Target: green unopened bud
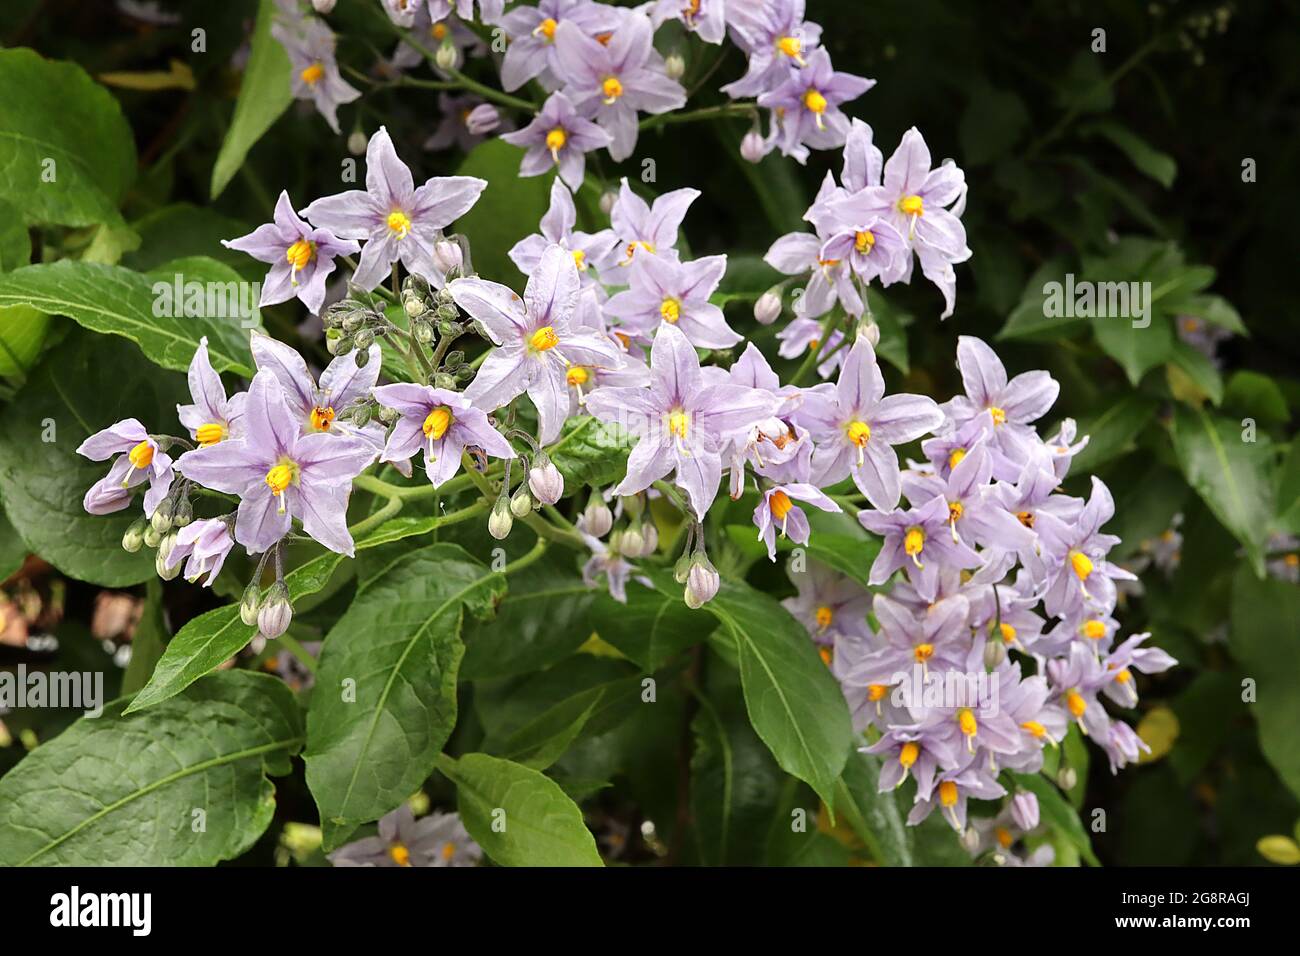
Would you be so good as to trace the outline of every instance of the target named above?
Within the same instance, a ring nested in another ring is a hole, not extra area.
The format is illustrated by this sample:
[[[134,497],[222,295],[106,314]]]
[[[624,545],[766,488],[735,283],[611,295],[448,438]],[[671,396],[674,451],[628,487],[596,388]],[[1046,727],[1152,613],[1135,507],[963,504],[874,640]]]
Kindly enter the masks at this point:
[[[637,495],[625,496],[621,498],[624,511],[630,518],[635,519],[639,518],[644,510],[644,501],[641,495]]]
[[[504,495],[501,495],[494,504],[488,520],[488,531],[496,540],[504,540],[509,534],[513,525],[510,500]]]
[[[417,295],[412,295],[408,294],[403,296],[402,303],[403,309],[409,318],[413,319],[423,314],[427,309],[427,304],[425,300]]]
[[[375,332],[371,329],[368,328],[358,331],[354,337],[356,348],[361,351],[368,350],[375,340]],[[362,364],[358,356],[358,365]]]
[[[446,372],[436,372],[431,379],[431,384],[436,388],[454,390],[456,386],[456,377]]]
[[[475,374],[475,370],[471,366],[466,364],[454,369],[451,373],[457,382],[463,383],[467,382],[473,378]]]
[[[137,553],[144,544],[144,537],[147,525],[144,519],[138,519],[128,527],[122,538],[122,548],[130,553]]]
[[[413,333],[417,341],[425,345],[430,344],[434,338],[434,331],[432,326],[426,321],[412,321]]]
[[[326,343],[327,349],[331,355],[338,356],[348,354],[355,346],[353,339],[347,335],[341,335],[333,339],[327,338]]]
[[[679,584],[685,584],[688,576],[692,561],[692,554],[688,551],[682,554],[675,563],[674,568],[674,575],[675,581]]]
[[[267,598],[258,610],[256,619],[259,632],[267,639],[275,639],[285,633],[292,619],[292,609],[287,588],[283,581],[277,581],[268,592]]]
[[[521,484],[510,500],[510,511],[516,518],[523,518],[533,510],[534,503],[526,483]]]
[[[341,326],[344,332],[351,333],[360,330],[365,324],[367,316],[365,312],[357,309],[346,314],[342,321]]]
[[[375,406],[368,404],[363,404],[355,407],[352,414],[352,421],[359,427],[365,426],[371,420]]]
[[[983,654],[983,661],[987,670],[991,671],[997,669],[1006,659],[1005,643],[1001,640],[990,640],[985,643]]]
[[[391,425],[395,423],[400,416],[397,410],[381,406],[378,411],[378,419],[385,425]]]
[[[173,524],[172,507],[169,500],[164,500],[155,509],[150,519],[151,526],[161,534],[170,530]]]
[[[158,548],[162,537],[162,534],[154,529],[151,524],[144,529],[143,541],[145,545],[150,548]]]
[[[179,574],[181,565],[179,561],[174,565],[169,565],[169,559],[176,542],[176,534],[168,533],[161,538],[155,558],[155,568],[158,576],[164,580],[172,580]]]
[[[179,528],[185,527],[192,523],[193,519],[193,508],[188,498],[183,498],[178,501],[173,513],[173,521],[175,526]]]
[[[355,364],[359,369],[367,365],[371,357],[369,346],[357,349],[354,356]]]
[[[1078,777],[1076,771],[1071,767],[1067,765],[1060,768],[1057,775],[1057,781],[1061,789],[1068,791],[1073,789],[1076,785],[1078,781]]]
[[[261,590],[255,580],[247,586],[242,596],[240,606],[240,619],[247,626],[255,626],[257,622],[257,617],[261,602]]]
[[[460,350],[454,350],[446,354],[444,362],[447,367],[455,367],[464,364],[465,360],[465,353]]]

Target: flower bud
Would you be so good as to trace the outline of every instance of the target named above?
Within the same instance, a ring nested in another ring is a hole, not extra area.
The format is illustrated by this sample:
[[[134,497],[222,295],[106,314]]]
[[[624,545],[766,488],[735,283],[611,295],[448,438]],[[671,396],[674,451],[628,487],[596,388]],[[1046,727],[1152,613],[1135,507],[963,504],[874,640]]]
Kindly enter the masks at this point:
[[[880,337],[880,327],[873,321],[868,321],[858,326],[857,335],[860,338],[864,338],[872,345],[873,349],[879,345]]]
[[[169,568],[168,561],[176,542],[176,534],[167,532],[160,540],[155,560],[155,568],[158,576],[164,580],[172,580],[180,573],[180,562]]]
[[[344,332],[352,333],[357,331],[363,327],[367,318],[366,313],[362,310],[354,310],[347,313],[340,324]]]
[[[639,494],[621,497],[621,501],[624,511],[630,518],[635,519],[640,517],[644,510],[645,505],[643,497]]]
[[[440,272],[446,274],[460,269],[463,265],[463,253],[458,243],[446,239],[437,241],[434,245],[433,254],[434,263]]]
[[[984,668],[991,671],[996,669],[1006,660],[1006,652],[1004,642],[1000,640],[988,640],[985,645],[983,655]]]
[[[363,404],[355,407],[351,415],[352,422],[359,427],[363,427],[369,423],[374,412],[374,406],[367,404]]]
[[[1025,831],[1030,831],[1038,825],[1040,819],[1039,804],[1036,795],[1027,791],[1019,791],[1014,796],[1011,803],[1011,815],[1018,827]]]
[[[644,540],[639,523],[624,528],[618,539],[618,550],[621,554],[631,557],[640,556],[644,545]]]
[[[522,483],[510,499],[510,512],[514,517],[522,518],[528,515],[533,509],[534,505],[527,486]]]
[[[435,53],[435,63],[440,69],[447,70],[451,70],[456,68],[460,60],[458,48],[449,40],[441,45]]]
[[[1073,789],[1076,785],[1078,781],[1077,773],[1073,768],[1067,765],[1060,768],[1057,775],[1057,782],[1061,789],[1068,791]]]
[[[647,520],[642,522],[641,531],[643,544],[639,556],[644,557],[651,555],[657,550],[659,541],[657,527],[652,521]]]
[[[311,0],[313,8],[318,14],[327,15],[333,11],[336,5],[336,0]]]
[[[456,376],[446,372],[437,372],[430,378],[430,383],[436,388],[451,390],[456,390]]]
[[[358,129],[352,132],[349,136],[346,145],[349,152],[353,155],[359,156],[365,154],[368,143],[368,139],[363,131]]]
[[[277,638],[285,633],[292,619],[292,609],[287,588],[283,581],[277,581],[270,589],[266,599],[258,610],[256,619],[259,633],[268,640]]]
[[[412,329],[417,341],[424,345],[432,343],[434,336],[434,331],[432,326],[426,321],[412,321]]]
[[[774,287],[763,293],[754,304],[754,317],[760,324],[770,325],[780,316],[783,307],[782,296],[778,288]]]
[[[486,135],[496,129],[500,123],[500,115],[496,108],[487,103],[483,103],[471,110],[465,120],[467,130],[471,135],[480,136]]]
[[[355,344],[352,338],[346,335],[339,335],[341,336],[326,339],[326,344],[327,350],[331,355],[338,356],[344,355],[353,350]]]
[[[714,597],[720,588],[720,575],[701,551],[693,557],[687,576],[684,598],[688,608],[697,609]]]
[[[537,457],[528,473],[528,485],[533,495],[541,505],[553,505],[562,497],[564,490],[564,480],[562,475],[546,454],[542,452]]]
[[[681,78],[684,74],[686,69],[686,62],[684,57],[678,52],[674,51],[665,58],[664,64],[665,72],[670,79],[677,80]]]
[[[150,524],[145,527],[143,538],[144,545],[150,548],[157,548],[160,543],[162,535],[157,531]]]
[[[396,410],[385,406],[381,406],[378,411],[378,419],[385,425],[392,426],[400,416],[400,413]]]
[[[413,319],[423,314],[428,308],[428,304],[422,297],[412,292],[405,292],[402,297],[402,306],[404,311],[408,317]]]
[[[607,534],[612,526],[613,520],[612,513],[599,491],[594,491],[582,515],[583,530],[595,537],[600,538]]]
[[[612,191],[607,191],[600,196],[599,203],[599,207],[602,213],[606,215],[610,214],[618,198],[618,194]]]
[[[511,512],[511,501],[504,495],[501,495],[494,504],[488,520],[488,531],[496,540],[503,540],[508,536],[513,525],[513,518]]]
[[[367,365],[370,359],[370,352],[368,344],[365,348],[361,348],[356,351],[354,356],[354,360],[357,368],[362,368]],[[373,333],[361,333],[364,334],[370,334],[373,340]]]
[[[172,510],[170,499],[164,499],[155,509],[150,519],[150,523],[154,529],[161,534],[170,530],[173,524]]]
[[[193,520],[193,508],[188,498],[182,498],[177,503],[173,511],[173,522],[175,527],[182,528],[188,526]]]
[[[144,519],[138,519],[129,526],[122,539],[122,548],[130,553],[137,553],[143,545],[147,525]]]
[[[261,603],[261,590],[255,580],[247,586],[241,599],[240,608],[240,619],[247,626],[254,626],[257,622],[258,611]]]
[[[762,135],[756,130],[750,130],[742,139],[740,147],[740,153],[743,159],[751,163],[758,163],[764,158],[769,150]]]
[[[974,827],[967,827],[961,834],[959,839],[963,846],[969,853],[973,854],[978,851],[980,843],[980,836]]]
[[[689,550],[684,552],[677,560],[674,565],[674,579],[679,584],[685,584],[692,564],[692,556]]]

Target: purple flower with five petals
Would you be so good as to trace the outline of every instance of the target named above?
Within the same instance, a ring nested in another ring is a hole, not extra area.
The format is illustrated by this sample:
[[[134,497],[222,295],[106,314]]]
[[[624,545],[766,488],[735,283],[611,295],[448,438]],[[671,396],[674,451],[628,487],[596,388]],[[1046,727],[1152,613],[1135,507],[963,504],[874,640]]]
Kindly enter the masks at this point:
[[[981,557],[963,542],[954,539],[949,526],[949,510],[947,502],[941,497],[936,497],[919,508],[887,512],[866,510],[859,512],[858,519],[864,528],[884,537],[884,544],[872,565],[869,581],[872,585],[884,584],[897,569],[905,568],[916,591],[924,601],[934,601],[939,594],[940,572],[947,569],[979,568],[983,563]]]
[[[509,253],[510,258],[525,275],[531,274],[537,267],[547,247],[555,243],[570,251],[580,274],[584,288],[599,286],[596,275],[614,264],[612,254],[618,240],[611,228],[592,234],[574,230],[577,216],[572,194],[558,177],[552,182],[549,209],[540,222],[540,233],[533,234],[516,243]]]
[[[400,260],[408,271],[424,276],[440,288],[444,278],[433,262],[433,246],[442,236],[442,230],[472,207],[488,182],[477,178],[460,176],[432,178],[416,189],[410,169],[398,158],[386,128],[382,127],[369,140],[366,156],[366,190],[352,190],[313,201],[302,215],[345,239],[368,239],[352,282],[366,291],[374,288],[387,276],[390,265]]]
[[[77,449],[77,453],[94,461],[102,461],[117,455],[107,474],[87,491],[82,504],[88,513],[102,515],[119,511],[129,504],[132,488],[147,480],[150,486],[144,497],[145,516],[152,516],[155,509],[167,496],[173,479],[172,460],[137,419],[129,418],[121,421],[88,437]]]
[[[535,77],[548,91],[562,86],[555,36],[559,23],[572,22],[591,35],[613,30],[618,24],[617,11],[591,0],[541,0],[536,6],[518,5],[502,17],[500,25],[510,40],[501,64],[502,88],[511,93]]]
[[[668,323],[681,330],[696,348],[723,349],[736,344],[743,338],[728,327],[722,309],[708,301],[727,270],[726,255],[716,255],[684,263],[653,256],[643,256],[635,259],[630,272],[630,288],[613,296],[605,306],[606,313],[622,320],[623,329],[649,339],[661,324]]]
[[[581,186],[585,176],[585,153],[611,145],[610,134],[590,120],[580,115],[569,98],[561,92],[551,94],[531,122],[520,130],[500,136],[502,140],[527,150],[520,166],[519,174],[522,178],[541,175],[556,166],[561,180],[576,192]]]
[[[845,145],[849,130],[849,119],[840,109],[840,104],[856,99],[876,84],[873,80],[834,70],[825,48],[819,48],[808,55],[806,66],[790,74],[780,86],[759,96],[758,105],[778,112],[778,130],[776,144],[783,153],[801,163],[806,161],[810,146],[817,149],[832,149]]]
[[[621,182],[619,195],[611,210],[611,225],[625,254],[619,265],[630,265],[639,250],[652,255],[668,258],[675,261],[679,256],[675,248],[679,229],[689,207],[701,194],[699,190],[688,188],[679,189],[657,196],[651,205],[633,192],[625,176]]]
[[[841,512],[841,507],[814,486],[806,483],[792,483],[772,487],[764,492],[753,514],[753,521],[758,530],[758,539],[766,544],[770,560],[775,561],[776,546],[775,541],[778,524],[781,535],[799,544],[807,545],[810,535],[810,527],[804,511],[792,502],[803,501],[827,512]]]
[[[179,530],[172,548],[167,557],[166,564],[167,569],[175,568],[182,560],[189,558],[184,571],[186,580],[193,583],[206,576],[203,585],[209,587],[219,574],[228,555],[236,543],[230,532],[230,526],[227,520],[216,518],[195,521]]]
[[[449,390],[411,383],[397,383],[374,388],[373,395],[379,403],[398,412],[400,416],[387,442],[381,461],[404,462],[423,447],[427,476],[435,488],[450,479],[459,469],[463,452],[468,446],[476,446],[496,458],[515,458],[516,454],[506,439],[489,422],[485,412],[473,406],[465,396]]]
[[[227,398],[225,388],[210,362],[206,335],[202,337],[189,366],[187,376],[193,404],[177,405],[178,418],[201,446],[211,445],[231,437],[237,437],[246,393],[238,393]]]
[[[284,48],[292,66],[291,89],[295,98],[301,100],[312,100],[335,134],[340,132],[337,111],[338,106],[355,101],[362,93],[341,78],[335,54],[336,37],[324,22],[312,17],[303,17],[294,24],[277,18],[271,28],[272,34]]]

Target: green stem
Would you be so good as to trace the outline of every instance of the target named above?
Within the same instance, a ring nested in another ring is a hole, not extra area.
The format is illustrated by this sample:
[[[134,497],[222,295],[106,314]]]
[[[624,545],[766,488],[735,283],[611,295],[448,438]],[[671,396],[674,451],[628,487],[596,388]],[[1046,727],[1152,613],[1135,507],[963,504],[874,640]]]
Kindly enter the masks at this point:
[[[364,534],[373,528],[380,525],[401,511],[403,504],[401,499],[397,497],[390,497],[378,511],[349,528],[349,533],[355,538]]]
[[[640,130],[644,131],[667,125],[672,125],[719,118],[744,116],[751,117],[755,116],[757,111],[752,103],[728,103],[715,106],[705,107],[687,112],[671,112],[649,117],[640,123]]]
[[[586,543],[578,532],[566,530],[552,525],[536,513],[530,513],[519,520],[541,537],[577,550],[586,550]],[[499,496],[499,490],[495,488],[487,475],[479,472],[474,468],[472,460],[466,455],[463,465],[465,472],[489,504],[494,503]]]
[[[400,84],[433,89],[463,89],[471,91],[487,100],[509,108],[535,113],[539,108],[537,104],[494,89],[466,76],[455,69],[447,69],[438,65],[435,53],[416,40],[410,31],[398,30],[402,38],[409,46],[416,50],[438,70],[451,77],[452,81],[434,81],[405,76]]]
[[[811,349],[803,362],[799,367],[790,381],[791,385],[798,386],[812,369],[818,364],[822,352],[826,346],[830,330],[837,317],[835,310],[832,310],[823,322],[821,328],[817,348]]]
[[[539,536],[532,549],[524,555],[507,564],[503,569],[501,573],[508,576],[522,570],[540,559],[545,553],[548,547],[547,539]]]

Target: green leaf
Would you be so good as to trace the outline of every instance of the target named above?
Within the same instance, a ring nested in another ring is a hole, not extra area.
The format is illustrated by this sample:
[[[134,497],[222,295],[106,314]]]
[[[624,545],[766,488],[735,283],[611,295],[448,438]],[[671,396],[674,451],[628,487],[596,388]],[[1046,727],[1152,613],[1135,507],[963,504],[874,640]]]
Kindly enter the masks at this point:
[[[596,594],[574,572],[539,564],[511,582],[510,592],[498,603],[495,617],[489,621],[467,628],[465,657],[461,665],[461,678],[473,680],[529,673],[551,665],[576,651],[587,639],[591,630],[586,616]]]
[[[1216,406],[1223,401],[1223,384],[1221,376],[1208,357],[1202,352],[1186,342],[1175,341],[1168,375],[1172,393],[1178,398],[1185,401],[1192,399],[1191,404],[1199,404],[1207,399]]]
[[[1033,793],[1038,799],[1041,818],[1070,842],[1078,851],[1084,860],[1094,866],[1101,865],[1092,848],[1090,839],[1077,813],[1055,785],[1039,774],[1026,774],[1011,772],[1011,776],[1019,787]]]
[[[1055,259],[1036,270],[1026,284],[1019,303],[1013,310],[997,336],[998,340],[1017,339],[1034,341],[1053,340],[1059,337],[1076,334],[1086,327],[1087,320],[1068,316],[1063,306],[1057,315],[1048,314],[1054,310],[1049,304],[1055,283],[1063,293],[1068,269],[1066,263]]]
[[[265,831],[275,812],[274,788],[266,775],[282,776],[291,770],[289,757],[302,745],[301,717],[293,694],[283,682],[266,675],[234,671],[213,675],[147,715],[123,716],[124,697],[107,705],[99,718],[82,717],[62,734],[36,749],[0,781],[0,865],[147,866],[208,866],[241,855]],[[195,810],[204,812],[203,828],[195,828]]]
[[[1264,544],[1274,513],[1275,492],[1272,484],[1273,448],[1265,436],[1258,436],[1255,442],[1244,441],[1241,427],[1237,423],[1212,417],[1203,410],[1180,406],[1176,411],[1172,433],[1174,447],[1181,468],[1188,482],[1224,526],[1244,545],[1252,565],[1261,577],[1264,572]]]
[[[0,200],[0,272],[8,271],[30,263],[31,257],[31,248],[29,232],[17,208],[7,201]]]
[[[634,707],[641,705],[641,677],[633,676],[600,684],[581,690],[550,707],[499,743],[484,747],[499,756],[538,770],[547,769],[585,732],[593,735],[611,730],[631,714]]]
[[[464,649],[459,635],[465,608],[482,617],[505,591],[505,578],[477,561],[457,545],[436,544],[408,556],[361,593],[325,638],[308,716],[307,781],[319,807],[326,850],[336,848],[359,824],[379,818],[410,796],[430,773],[455,724],[457,714],[456,681]]]
[[[680,592],[671,596],[630,583],[626,591],[627,602],[621,604],[606,593],[600,593],[591,606],[590,623],[599,636],[647,672],[657,670],[683,650],[703,640],[717,625],[713,619],[694,612],[683,603]]]
[[[13,402],[0,414],[0,494],[10,521],[31,548],[69,577],[112,588],[138,583],[154,576],[154,554],[146,549],[130,555],[121,548],[121,539],[128,526],[142,515],[138,502],[113,515],[97,516],[85,513],[82,502],[86,491],[107,473],[110,462],[93,462],[76,454],[76,449],[87,437],[121,419],[134,417],[154,429],[174,420],[176,402],[188,400],[182,377],[157,371],[130,342],[78,332],[47,354]]]
[[[869,849],[873,858],[882,865],[897,866],[915,866],[912,853],[911,838],[894,792],[878,793],[880,762],[876,756],[855,751],[849,755],[841,780],[837,785],[835,806],[838,812],[844,814],[848,824]]]
[[[507,254],[516,243],[534,232],[538,223],[549,207],[551,176],[523,177],[518,176],[523,150],[498,139],[490,139],[474,147],[457,171],[456,175],[477,177],[487,181],[488,185],[473,208],[456,223],[455,230],[473,238],[472,265],[481,276],[514,288],[522,288],[525,278]]]
[[[747,710],[753,727],[785,771],[807,782],[828,805],[834,806],[833,790],[847,758],[852,732],[848,709],[837,683],[823,663],[806,632],[775,599],[744,584],[726,581],[715,598],[695,613],[712,615],[722,626],[721,632],[736,645]],[[676,597],[681,591],[670,575],[660,571],[652,575],[656,588],[666,596]]]
[[[1227,383],[1224,394],[1224,407],[1239,415],[1261,419],[1271,424],[1286,424],[1290,419],[1290,410],[1285,396],[1278,384],[1268,375],[1244,369],[1233,373]]]
[[[1193,295],[1169,304],[1169,308],[1177,310],[1180,314],[1193,316],[1211,324],[1221,327],[1240,335],[1250,335],[1238,312],[1226,299],[1216,295]]]
[[[1131,447],[1135,439],[1155,416],[1157,405],[1155,401],[1140,394],[1130,393],[1107,407],[1104,411],[1079,423],[1079,434],[1089,436],[1089,443],[1075,456],[1071,467],[1077,473],[1092,473],[1101,465],[1121,455]]]
[[[122,681],[121,692],[123,696],[132,696],[145,685],[162,655],[169,636],[164,613],[161,579],[155,578],[146,582],[146,597],[140,618],[131,636],[131,656]]]
[[[457,787],[459,812],[468,832],[494,862],[506,866],[603,866],[594,839],[584,823],[581,809],[549,778],[535,770],[485,754],[472,753],[455,760],[443,754],[436,765]]]
[[[1285,581],[1255,578],[1243,566],[1234,575],[1231,604],[1230,643],[1243,675],[1256,681],[1256,700],[1247,707],[1253,714],[1258,725],[1260,746],[1266,758],[1293,793],[1300,799],[1300,736],[1295,732],[1300,723],[1300,623],[1300,588]]]
[[[147,357],[164,368],[186,371],[201,337],[208,336],[210,361],[217,372],[232,370],[250,378],[254,370],[249,345],[250,329],[260,325],[253,288],[228,267],[208,258],[181,259],[147,275],[117,266],[67,260],[24,267],[0,276],[0,307],[24,304],[51,314],[66,315],[90,330],[125,337],[138,344]],[[197,290],[211,290],[215,298],[211,316],[206,302],[174,303],[177,275],[180,279],[183,298],[187,299]],[[236,314],[242,299],[252,306],[252,314],[245,319]]]
[[[1166,316],[1159,314],[1151,316],[1150,325],[1136,328],[1128,317],[1116,316],[1096,319],[1093,323],[1095,337],[1102,350],[1121,365],[1131,385],[1137,386],[1147,371],[1170,360],[1173,352],[1175,340],[1171,324]]]
[[[248,152],[286,110],[293,99],[290,83],[292,67],[286,51],[270,33],[276,7],[274,0],[260,0],[257,19],[254,27],[249,58],[243,77],[231,124],[227,131],[213,168],[210,195],[214,199],[220,194],[244,162]]]
[[[28,552],[26,544],[5,515],[3,508],[0,508],[0,583],[2,583],[19,570],[24,563]]]
[[[604,423],[590,416],[567,419],[560,437],[548,451],[550,458],[565,479],[566,492],[570,493],[584,485],[599,487],[615,483],[623,477],[630,448],[625,436],[621,435],[617,426]]]
[[[1137,169],[1168,189],[1172,187],[1178,166],[1172,157],[1156,149],[1138,135],[1114,120],[1102,119],[1088,124],[1080,131],[1084,135],[1099,135],[1108,140],[1125,154]]]
[[[28,305],[0,306],[0,376],[22,376],[28,372],[39,356],[51,323],[51,317],[45,313]]]
[[[266,274],[267,266],[242,252],[222,247],[219,242],[241,236],[251,231],[249,224],[222,214],[212,209],[185,203],[175,203],[157,209],[131,224],[140,236],[140,246],[122,257],[120,264],[137,271],[148,272],[180,258],[207,256],[229,267],[250,280],[261,281]]]
[[[81,227],[104,223],[125,229],[117,207],[136,174],[135,142],[117,100],[75,63],[46,60],[30,49],[0,49],[0,88],[9,92],[0,99],[0,198],[15,207],[26,222]]]

